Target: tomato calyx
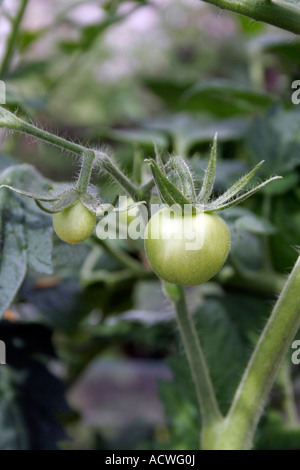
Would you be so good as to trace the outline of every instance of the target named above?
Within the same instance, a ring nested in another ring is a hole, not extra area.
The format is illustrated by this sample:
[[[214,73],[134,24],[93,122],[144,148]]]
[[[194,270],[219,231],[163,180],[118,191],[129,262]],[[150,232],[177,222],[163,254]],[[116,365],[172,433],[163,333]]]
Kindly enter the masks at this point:
[[[182,156],[174,156],[163,166],[160,155],[156,155],[156,162],[153,158],[145,161],[149,163],[158,192],[163,203],[169,207],[174,205],[179,206],[183,209],[190,204],[194,213],[200,212],[211,213],[223,210],[236,205],[242,202],[274,180],[281,178],[281,176],[274,176],[254,187],[250,190],[242,192],[264,162],[262,161],[230,187],[225,193],[214,200],[211,199],[215,180],[217,156],[217,134],[216,134],[212,145],[210,157],[201,189],[197,195],[195,189],[195,183],[191,172],[186,162]],[[172,173],[176,174],[178,182],[176,185],[172,182]]]

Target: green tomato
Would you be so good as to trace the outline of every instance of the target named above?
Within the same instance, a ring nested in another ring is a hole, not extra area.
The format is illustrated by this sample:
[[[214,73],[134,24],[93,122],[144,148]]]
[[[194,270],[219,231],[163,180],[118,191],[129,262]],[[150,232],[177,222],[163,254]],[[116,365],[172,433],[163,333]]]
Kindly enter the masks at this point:
[[[175,213],[168,208],[164,208],[153,215],[149,221],[145,231],[145,248],[147,257],[151,266],[158,276],[168,282],[183,285],[197,285],[206,282],[218,272],[226,261],[230,247],[230,232],[225,220],[214,214],[198,213],[194,215],[183,215]]]
[[[82,242],[92,235],[94,229],[96,224],[96,215],[90,211],[79,201],[74,205],[67,208],[58,213],[54,214],[53,221],[54,229],[58,237],[65,242],[72,244],[76,244]]]

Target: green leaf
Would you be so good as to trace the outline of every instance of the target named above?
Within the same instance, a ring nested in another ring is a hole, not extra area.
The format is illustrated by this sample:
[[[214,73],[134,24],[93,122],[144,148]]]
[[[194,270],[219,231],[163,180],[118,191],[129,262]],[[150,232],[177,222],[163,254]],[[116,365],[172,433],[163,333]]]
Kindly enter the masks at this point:
[[[254,214],[249,213],[249,215],[246,215],[237,219],[236,224],[238,228],[248,232],[260,235],[272,235],[276,233],[277,229],[272,223],[265,219]]]
[[[170,144],[168,137],[161,132],[152,130],[142,129],[128,129],[124,130],[112,129],[105,129],[101,128],[101,136],[114,140],[114,141],[132,144],[137,144],[145,148],[149,149],[153,149],[153,140],[160,148],[168,148]]]
[[[0,393],[0,446],[1,450],[28,450],[28,443],[26,425],[19,405],[16,398],[15,387],[16,378],[14,374],[10,369],[9,366],[3,366],[5,367],[0,369],[0,378],[1,382]]]
[[[266,93],[261,92],[249,89],[237,83],[223,80],[218,80],[205,83],[196,84],[191,89],[184,93],[182,97],[184,108],[189,111],[207,111],[215,115],[223,117],[228,117],[240,114],[248,114],[255,113],[268,108],[276,101],[275,97]]]
[[[51,254],[52,250],[52,219],[38,209],[33,201],[15,194],[4,188],[0,192],[0,238],[1,242],[0,259],[0,317],[10,305],[22,282],[28,268],[48,274],[52,272]],[[44,179],[30,165],[19,165],[10,167],[0,174],[0,184],[6,184],[16,186],[25,190],[45,192],[49,190],[50,186],[49,182]]]
[[[252,163],[255,164],[262,159],[266,160],[262,171],[263,176],[268,176],[275,173],[285,175],[294,171],[295,168],[300,165],[300,111],[296,108],[289,111],[285,111],[279,107],[273,108],[265,115],[254,120],[250,127],[246,137],[246,143],[249,150],[249,156]]]
[[[196,326],[215,388],[218,401],[223,412],[227,411],[237,386],[247,358],[247,352],[243,345],[238,329],[231,319],[224,303],[222,296],[219,298],[208,298],[205,303],[196,308],[195,313]]]
[[[278,411],[272,410],[267,413],[267,414],[262,420],[255,437],[254,448],[256,450],[300,450],[300,427],[289,427],[284,424],[282,417]]]
[[[194,115],[186,113],[178,113],[163,118],[144,121],[143,126],[153,131],[158,131],[166,133],[169,138],[172,142],[172,148],[177,154],[188,155],[194,147],[204,144],[210,144],[214,138],[217,131],[218,135],[218,141],[221,142],[235,141],[241,139],[244,135],[248,127],[247,121],[243,118],[235,119],[216,120],[207,116]]]
[[[177,108],[180,104],[182,94],[188,89],[190,88],[191,84],[183,84],[167,78],[158,78],[148,77],[143,80],[144,85],[153,93],[157,96],[170,108]]]

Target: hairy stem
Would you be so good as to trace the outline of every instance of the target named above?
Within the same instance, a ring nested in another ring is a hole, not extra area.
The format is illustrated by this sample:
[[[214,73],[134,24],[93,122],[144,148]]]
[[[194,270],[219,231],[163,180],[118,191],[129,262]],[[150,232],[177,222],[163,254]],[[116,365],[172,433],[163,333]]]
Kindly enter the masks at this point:
[[[283,290],[275,305],[272,313],[253,353],[237,391],[231,408],[222,426],[217,446],[218,450],[246,450],[251,448],[254,434],[268,395],[273,384],[281,363],[288,350],[295,335],[300,325],[300,255],[297,262],[289,277]]]
[[[84,186],[92,168],[90,166],[92,158],[92,154],[96,156],[101,167],[117,181],[123,188],[135,201],[139,200],[140,191],[122,172],[112,160],[106,152],[93,151],[84,147],[84,146],[75,143],[41,129],[34,125],[26,122],[4,108],[0,106],[0,127],[4,127],[13,130],[29,135],[68,151],[81,156],[89,160],[86,170],[84,169],[79,177],[83,179],[79,183],[80,187]]]
[[[255,20],[265,22],[296,34],[300,34],[300,10],[286,8],[274,3],[270,0],[203,0],[206,2],[214,5],[220,8],[229,10],[254,19]]]
[[[219,410],[209,372],[200,342],[190,313],[187,307],[186,302],[185,292],[183,287],[168,283],[164,283],[164,291],[173,303],[176,309],[177,319],[183,342],[194,382],[198,400],[202,418],[202,439],[212,441],[214,440],[213,436],[215,427],[218,425],[222,418]]]
[[[79,194],[85,194],[87,189],[90,182],[93,166],[95,158],[95,154],[92,150],[87,150],[84,155],[81,169],[79,177],[77,181],[76,188]]]

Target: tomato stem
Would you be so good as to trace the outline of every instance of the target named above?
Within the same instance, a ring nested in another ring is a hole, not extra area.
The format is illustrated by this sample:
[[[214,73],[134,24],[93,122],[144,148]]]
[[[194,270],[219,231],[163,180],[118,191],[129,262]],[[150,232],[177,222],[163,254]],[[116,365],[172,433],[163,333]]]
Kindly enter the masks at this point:
[[[92,150],[88,150],[84,152],[82,165],[79,177],[77,181],[76,188],[77,191],[79,195],[82,195],[86,193],[88,186],[90,182],[93,166],[95,158],[95,154]]]
[[[72,153],[78,155],[91,159],[92,152],[98,159],[99,163],[105,171],[113,177],[117,182],[135,201],[139,200],[139,195],[144,196],[140,198],[145,200],[147,195],[149,199],[149,194],[145,195],[145,191],[135,186],[117,166],[112,160],[108,154],[102,151],[94,151],[83,146],[70,141],[41,129],[34,125],[26,122],[4,108],[0,106],[0,126],[26,134],[42,140]],[[84,186],[90,174],[91,169],[88,164],[85,168],[85,161],[82,170],[81,180],[79,183],[79,188]]]
[[[187,307],[184,287],[173,284],[165,283],[163,285],[164,291],[173,303],[175,307],[179,328],[187,357],[190,367],[195,387],[202,418],[202,437],[208,438],[215,428],[220,422],[222,418],[217,402],[212,382],[210,376],[208,368],[200,342],[194,323],[193,319]]]
[[[272,313],[256,346],[240,384],[229,412],[222,426],[217,445],[218,450],[246,450],[251,448],[254,434],[265,404],[268,395],[276,377],[280,365],[287,352],[300,325],[300,255],[295,266],[287,281],[283,290],[275,305]]]
[[[265,22],[296,34],[300,34],[300,14],[299,10],[286,8],[285,7],[274,3],[270,0],[203,0],[206,2],[214,5],[220,8],[229,10],[236,13],[252,18],[257,21]]]

